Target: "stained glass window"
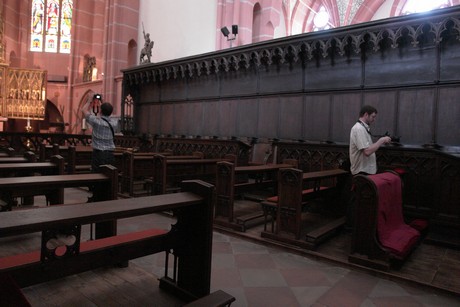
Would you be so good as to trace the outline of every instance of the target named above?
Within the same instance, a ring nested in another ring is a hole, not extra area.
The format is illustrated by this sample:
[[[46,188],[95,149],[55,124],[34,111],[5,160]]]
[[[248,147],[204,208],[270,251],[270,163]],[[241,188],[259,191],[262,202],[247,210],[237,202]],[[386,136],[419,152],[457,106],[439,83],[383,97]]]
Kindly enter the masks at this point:
[[[321,6],[319,11],[316,14],[313,20],[314,24],[313,32],[314,31],[318,31],[323,30],[330,29],[330,23],[329,21],[330,17],[324,6]]]
[[[73,6],[73,0],[32,0],[31,23],[31,33],[30,50],[38,52],[67,53],[70,53],[71,45],[71,25]]]
[[[405,5],[403,10],[403,14],[419,13],[429,11],[435,9],[451,6],[451,4],[449,0],[408,0]]]

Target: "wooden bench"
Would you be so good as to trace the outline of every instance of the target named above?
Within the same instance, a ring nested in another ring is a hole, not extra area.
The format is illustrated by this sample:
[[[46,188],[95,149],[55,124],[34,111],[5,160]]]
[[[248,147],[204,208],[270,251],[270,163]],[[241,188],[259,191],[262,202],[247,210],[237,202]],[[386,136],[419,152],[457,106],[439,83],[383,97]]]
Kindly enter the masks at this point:
[[[45,195],[50,205],[63,204],[64,202],[62,190],[65,188],[76,187],[87,187],[92,189],[93,193],[93,201],[101,200],[116,199],[117,195],[118,177],[117,169],[112,166],[108,165],[101,167],[101,173],[81,174],[74,174],[20,177],[0,178],[0,198],[4,203],[4,210],[9,211],[14,203],[14,199],[18,197],[27,197],[41,195]]]
[[[215,223],[218,225],[240,231],[245,231],[249,223],[264,216],[262,210],[257,210],[237,216],[235,216],[235,199],[237,195],[242,195],[247,192],[251,192],[258,189],[263,189],[272,188],[276,190],[277,173],[280,168],[285,168],[293,166],[287,163],[277,164],[254,165],[244,166],[235,166],[234,163],[224,161],[217,163],[216,186],[216,196]],[[252,180],[246,179],[250,175],[256,179]]]
[[[382,270],[388,271],[393,263],[401,264],[418,244],[421,237],[420,233],[428,224],[417,219],[413,226],[405,223],[402,208],[402,183],[399,175],[394,172],[385,172],[374,175],[356,175],[353,179],[355,197],[354,212],[354,222],[350,253],[348,258],[350,262]]]
[[[216,174],[216,164],[222,161],[226,161],[227,158],[213,158],[207,159],[203,158],[199,159],[170,159],[166,156],[158,154],[155,154],[153,158],[153,169],[151,179],[148,183],[151,187],[151,194],[156,195],[180,191],[179,183],[184,180],[195,179],[203,180],[207,182],[214,183]]]
[[[66,153],[68,146],[64,146],[57,144],[49,144],[41,143],[39,148],[38,157],[38,161],[42,162],[46,162],[50,160],[51,156],[57,155],[61,155],[64,159],[68,158]]]
[[[15,151],[14,148],[10,147],[2,147],[0,150],[0,157],[8,157],[13,156],[15,155]]]
[[[31,176],[35,174],[46,175],[55,175],[64,174],[64,164],[65,162],[63,157],[59,155],[50,157],[50,162],[41,162],[9,163],[0,163],[0,177],[10,177]]]
[[[20,177],[24,176],[45,175],[57,175],[64,174],[64,160],[61,156],[57,155],[51,157],[50,162],[35,162],[13,163],[0,163],[0,177]],[[34,201],[33,197],[22,197],[22,205],[33,205]],[[0,211],[8,210],[8,208],[1,208]],[[62,195],[63,190],[58,192]],[[14,201],[14,205],[18,202]]]
[[[13,155],[13,156],[0,157],[0,163],[18,163],[31,162],[35,162],[37,161],[37,157],[35,153],[31,151],[27,151],[21,156],[17,156]]]
[[[69,163],[68,172],[72,174],[85,173],[91,172],[91,168],[93,149],[91,146],[69,146]],[[113,164],[120,172],[122,169],[122,162],[123,152],[131,152],[127,149],[120,147],[116,147],[113,152],[114,160]]]
[[[8,237],[40,232],[42,236],[41,244],[38,250],[22,254],[7,256],[0,259],[0,274],[8,274],[20,288],[105,266],[116,264],[158,252],[165,252],[165,276],[160,279],[159,287],[170,292],[188,303],[210,294],[212,244],[212,220],[214,187],[206,183],[197,181],[182,182],[182,192],[173,194],[113,200],[82,204],[52,206],[35,210],[3,212],[0,221],[0,237]],[[104,224],[116,220],[164,211],[173,211],[178,220],[169,230],[161,229],[150,229],[133,233],[117,234],[115,225],[108,232],[97,235],[94,241],[81,241],[81,226],[89,223]],[[169,263],[170,256],[174,259],[172,267]]]
[[[340,215],[327,223],[309,230],[305,236],[305,240],[301,240],[303,227],[302,218],[303,213],[307,211],[311,201],[323,197],[329,199],[328,203],[336,202],[340,202],[340,197],[334,197],[335,192],[340,189],[340,185],[339,181],[340,177],[348,174],[347,171],[340,169],[327,170],[314,172],[302,172],[302,170],[293,168],[285,168],[279,170],[278,177],[278,195],[270,198],[260,203],[264,211],[265,221],[264,230],[261,235],[263,237],[285,242],[301,245],[309,249],[313,249],[332,234],[345,223],[345,217]],[[324,180],[334,179],[334,185],[325,185]],[[271,231],[267,231],[267,223],[271,220]]]
[[[132,197],[151,194],[151,179],[154,172],[154,156],[160,153],[148,152],[123,152],[121,175],[121,183],[120,192],[125,193]],[[166,155],[162,154],[164,156],[169,160],[188,159],[192,160],[205,158],[202,152],[195,152],[191,155],[179,156],[172,155],[172,152],[167,152]]]

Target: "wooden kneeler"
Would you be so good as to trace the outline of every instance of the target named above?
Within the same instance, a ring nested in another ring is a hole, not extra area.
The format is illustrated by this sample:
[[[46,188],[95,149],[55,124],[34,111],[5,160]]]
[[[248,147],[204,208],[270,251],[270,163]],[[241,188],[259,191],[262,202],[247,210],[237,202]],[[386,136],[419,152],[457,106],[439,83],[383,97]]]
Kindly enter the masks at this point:
[[[399,175],[393,172],[387,172],[379,174],[366,176],[364,175],[357,175],[353,178],[354,190],[356,198],[354,206],[354,225],[351,244],[351,249],[348,260],[352,263],[367,266],[373,268],[387,271],[390,269],[392,260],[396,260],[401,261],[406,259],[411,252],[418,244],[421,236],[419,231],[404,222],[402,207],[402,184]]]

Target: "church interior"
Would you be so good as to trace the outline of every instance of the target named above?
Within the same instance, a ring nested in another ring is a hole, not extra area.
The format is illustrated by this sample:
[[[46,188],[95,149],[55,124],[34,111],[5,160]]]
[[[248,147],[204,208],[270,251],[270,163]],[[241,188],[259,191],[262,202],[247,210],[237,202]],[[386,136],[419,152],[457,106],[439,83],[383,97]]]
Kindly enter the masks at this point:
[[[204,0],[196,1],[100,0],[3,0],[0,4],[0,217],[0,306],[458,306],[460,299],[460,108],[460,1],[456,0],[315,0],[251,1]],[[378,109],[375,123],[366,129],[373,141],[390,136],[391,142],[376,149],[376,175],[350,174],[350,131],[366,104]],[[96,97],[113,105],[114,162],[97,172],[91,170],[93,130],[81,109]]]

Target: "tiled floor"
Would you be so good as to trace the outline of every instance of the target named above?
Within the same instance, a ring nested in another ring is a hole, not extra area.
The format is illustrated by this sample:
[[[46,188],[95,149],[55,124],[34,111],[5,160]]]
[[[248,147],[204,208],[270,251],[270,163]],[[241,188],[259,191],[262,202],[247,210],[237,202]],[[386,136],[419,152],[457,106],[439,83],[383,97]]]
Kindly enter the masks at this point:
[[[213,247],[211,291],[222,289],[237,298],[231,306],[330,306],[405,306],[460,306],[460,297],[426,288],[422,288],[396,279],[384,278],[319,259],[297,254],[242,238],[219,232],[214,232]],[[164,254],[157,254],[133,260],[128,268],[113,268],[91,272],[23,289],[25,294],[34,306],[178,306],[178,302],[158,294],[158,289],[152,289],[153,274],[157,276],[164,276]],[[119,233],[145,228],[151,226],[168,228],[173,221],[170,217],[159,215],[152,215],[119,221]],[[89,238],[88,227],[84,227],[83,238]],[[121,293],[132,292],[129,299]],[[3,241],[0,250],[6,248]],[[81,199],[78,191],[74,194]]]

